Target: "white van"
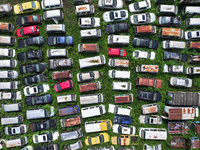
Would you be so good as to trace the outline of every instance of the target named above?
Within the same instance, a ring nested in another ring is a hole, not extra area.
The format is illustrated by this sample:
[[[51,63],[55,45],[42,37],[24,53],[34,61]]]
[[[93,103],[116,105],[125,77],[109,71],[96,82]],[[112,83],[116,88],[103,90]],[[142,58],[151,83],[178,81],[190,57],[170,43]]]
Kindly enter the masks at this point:
[[[95,13],[95,10],[94,5],[86,4],[84,5],[80,5],[76,6],[75,10],[75,14],[78,16],[83,16],[93,14]]]
[[[4,110],[6,112],[21,111],[22,109],[22,102],[18,103],[8,104],[2,104],[1,107],[2,105],[2,110]]]
[[[0,82],[0,90],[9,90],[18,89],[18,87],[19,81],[11,81],[9,82]]]
[[[185,20],[185,27],[188,28],[196,26],[200,26],[200,18],[188,18],[186,19]]]
[[[66,26],[63,24],[48,24],[50,25],[46,25],[46,33],[48,34],[53,33],[51,34],[58,33],[66,33]]]
[[[106,60],[104,55],[100,55],[100,56],[89,57],[87,58],[79,59],[79,64],[80,68],[92,67],[106,64]]]
[[[185,42],[177,41],[173,41],[167,40],[169,41],[163,41],[162,44],[162,48],[165,49],[180,49],[181,50],[186,48],[186,43]]]
[[[129,116],[131,115],[131,110],[132,108],[131,107],[123,108],[120,106],[112,104],[109,104],[109,108],[108,112],[110,113],[114,113],[118,115],[122,115]]]
[[[191,75],[200,74],[200,67],[192,66],[190,67],[186,67],[185,71],[187,75],[188,74]]]
[[[187,6],[183,8],[182,11],[182,15],[191,16],[196,15],[200,15],[200,6]]]
[[[0,48],[0,57],[14,57],[16,53],[17,52],[13,49],[5,48]]]
[[[6,125],[15,124],[19,124],[23,122],[23,116],[21,115],[19,115],[15,117],[10,116],[6,117],[2,117],[1,120],[1,125]]]
[[[57,96],[57,103],[61,103],[70,102],[74,102],[77,98],[76,99],[76,94],[70,94],[66,95],[63,95]]]
[[[86,30],[81,30],[80,33],[82,39],[87,39],[96,38],[100,38],[102,36],[101,29],[88,29]]]
[[[103,101],[103,94],[99,93],[97,94],[84,95],[80,95],[80,104],[82,105],[93,104],[102,103]]]
[[[0,36],[0,45],[6,45],[11,46],[12,45],[13,47],[14,43],[15,45],[16,39],[15,37],[7,36]]]
[[[178,6],[172,5],[158,5],[157,10],[157,12],[161,15],[177,15],[178,13]]]
[[[147,114],[158,113],[160,105],[159,105],[155,103],[151,104],[149,104],[143,105],[141,106],[142,112],[142,114]]]
[[[43,13],[43,19],[46,21],[52,21],[52,19],[61,20],[65,19],[64,18],[64,16],[63,11],[62,11],[59,9],[55,10],[50,10]]]
[[[47,52],[47,56],[48,58],[61,57],[68,57],[68,50],[66,49],[48,49]]]
[[[131,90],[131,82],[113,82],[112,87],[113,85],[113,89],[111,90]]]
[[[0,71],[0,79],[14,79],[18,77],[18,72],[13,70],[8,70],[10,71]]]
[[[124,68],[128,68],[129,66],[129,60],[119,59],[109,59],[108,65],[111,67],[117,67]]]
[[[21,137],[13,139],[7,140],[5,142],[6,148],[9,148],[22,146],[27,144],[27,137],[25,136],[26,137]]]
[[[82,118],[87,118],[91,117],[100,116],[106,113],[105,106],[103,105],[98,105],[100,106],[96,106],[86,107],[82,108],[81,111]]]
[[[114,70],[109,70],[108,74],[111,78],[116,79],[130,79],[130,71],[126,71]]]
[[[42,0],[41,2],[41,6],[43,10],[55,9],[59,9],[63,8],[63,4],[62,0]]]
[[[129,45],[130,40],[130,36],[120,35],[109,35],[107,41],[109,45]]]
[[[166,140],[167,138],[167,133],[166,129],[162,128],[140,128],[139,132],[139,136],[144,139],[157,140]]]
[[[0,100],[21,100],[22,99],[21,92],[22,91],[18,91],[16,92],[0,92]]]
[[[13,59],[9,60],[0,60],[0,68],[13,68],[17,66],[17,60],[11,60]]]

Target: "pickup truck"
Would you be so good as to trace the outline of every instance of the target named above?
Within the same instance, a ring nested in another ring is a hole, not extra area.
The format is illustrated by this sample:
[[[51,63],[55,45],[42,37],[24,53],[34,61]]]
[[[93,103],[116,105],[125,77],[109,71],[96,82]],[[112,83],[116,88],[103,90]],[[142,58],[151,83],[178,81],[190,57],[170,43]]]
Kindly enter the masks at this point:
[[[159,66],[157,65],[138,65],[136,68],[136,72],[145,73],[158,73],[159,69]]]
[[[150,87],[161,88],[162,86],[162,80],[161,79],[157,79],[151,78],[139,77],[141,78],[136,78],[136,85],[139,86],[146,86]]]

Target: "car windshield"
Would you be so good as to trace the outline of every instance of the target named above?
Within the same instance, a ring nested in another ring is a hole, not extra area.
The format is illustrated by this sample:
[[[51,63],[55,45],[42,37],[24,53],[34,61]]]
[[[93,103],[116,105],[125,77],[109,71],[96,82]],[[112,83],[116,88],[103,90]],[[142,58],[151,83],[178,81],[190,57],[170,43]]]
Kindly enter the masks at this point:
[[[89,145],[93,145],[92,144],[91,138],[88,138],[88,141]]]
[[[116,7],[117,5],[117,0],[113,0],[113,6]]]
[[[199,32],[196,32],[196,33],[197,38],[200,34]]]
[[[137,39],[136,44],[138,47],[140,44],[141,40],[139,39]]]
[[[149,43],[149,48],[152,48],[153,46],[153,41],[151,39]]]
[[[114,18],[114,12],[110,12],[110,20],[113,20]]]
[[[23,10],[22,4],[19,5],[20,11],[24,11]]]
[[[135,10],[138,10],[139,8],[139,3],[137,2],[133,4],[135,5],[134,6]]]
[[[118,129],[118,133],[122,133],[122,126],[119,125]]]
[[[147,12],[146,17],[147,22],[151,22],[150,21],[151,17],[150,19],[150,14],[148,13]],[[144,18],[143,16],[143,20],[145,20],[145,16],[143,14]]]
[[[119,137],[117,137],[117,144],[120,145],[121,145],[121,138]]]
[[[123,56],[124,55],[124,51],[122,50],[120,50],[120,56]]]
[[[57,85],[57,89],[60,90],[61,90],[61,87],[59,83]]]
[[[121,17],[125,17],[126,16],[126,12],[124,11],[120,11],[121,15]]]
[[[188,32],[188,38],[191,38],[191,32]]]
[[[33,14],[33,18],[34,22],[38,22],[38,16],[34,15]]]
[[[95,19],[93,18],[91,18],[91,24],[94,25],[95,25]]]
[[[135,51],[135,57],[139,57],[139,52],[137,51]]]
[[[36,8],[36,6],[35,2],[31,2],[32,8]]]
[[[110,130],[110,121],[107,121],[107,129]]]
[[[69,44],[69,37],[64,38],[66,39],[66,43]]]
[[[38,92],[41,93],[43,92],[43,86],[38,86]]]
[[[53,44],[56,45],[56,37],[54,37],[53,40]]]
[[[28,89],[27,87],[26,91],[29,96],[30,94],[29,87]]]
[[[104,143],[104,136],[102,135],[99,136],[100,142],[100,143]]]
[[[53,140],[53,137],[51,133],[50,133],[48,134],[47,135],[47,139],[49,140]]]
[[[21,28],[20,31],[20,35],[24,35],[23,28]]]
[[[138,18],[136,14],[134,17],[133,15],[133,18],[134,22],[138,22]]]

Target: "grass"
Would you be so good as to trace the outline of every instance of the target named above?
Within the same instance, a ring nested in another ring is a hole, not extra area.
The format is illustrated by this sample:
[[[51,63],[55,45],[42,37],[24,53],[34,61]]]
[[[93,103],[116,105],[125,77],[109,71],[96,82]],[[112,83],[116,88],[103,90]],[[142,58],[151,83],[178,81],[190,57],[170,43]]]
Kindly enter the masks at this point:
[[[164,61],[163,58],[162,39],[158,38],[158,34],[150,36],[139,36],[147,38],[154,39],[159,41],[159,47],[156,51],[156,60],[134,60],[131,53],[136,49],[148,51],[154,51],[143,48],[134,48],[130,42],[129,46],[122,46],[127,52],[127,57],[123,58],[129,60],[130,64],[128,69],[121,69],[115,68],[118,70],[131,70],[131,76],[130,80],[124,80],[132,83],[132,90],[127,92],[117,91],[112,91],[112,82],[115,80],[108,78],[108,70],[112,69],[107,64],[104,66],[85,69],[79,69],[79,59],[98,55],[105,55],[108,63],[107,49],[110,47],[116,47],[107,45],[106,23],[103,20],[102,15],[105,10],[98,9],[98,0],[93,0],[92,2],[95,6],[95,17],[101,17],[101,29],[103,34],[102,38],[81,41],[80,34],[80,30],[75,13],[75,7],[73,4],[73,0],[63,0],[64,6],[64,21],[58,23],[64,23],[66,26],[67,35],[73,36],[74,40],[74,47],[66,47],[69,51],[69,58],[73,58],[73,67],[71,68],[73,75],[73,81],[74,87],[72,90],[56,93],[53,88],[54,85],[57,81],[52,80],[51,75],[54,70],[47,69],[44,73],[47,75],[47,82],[51,88],[47,93],[51,94],[53,101],[51,105],[55,107],[55,116],[51,118],[57,120],[57,128],[51,130],[60,132],[69,131],[82,127],[84,136],[81,139],[83,146],[83,150],[89,148],[84,143],[84,139],[88,136],[94,136],[98,133],[86,134],[84,130],[84,122],[105,119],[113,120],[114,114],[107,113],[102,116],[87,119],[83,119],[83,122],[81,126],[66,128],[61,128],[60,123],[60,118],[68,118],[66,117],[59,117],[58,112],[58,108],[64,107],[77,104],[80,106],[79,98],[80,94],[76,77],[77,73],[94,70],[98,70],[101,73],[99,81],[101,82],[102,89],[95,92],[84,93],[84,94],[103,93],[104,99],[103,103],[108,111],[108,104],[113,103],[114,97],[112,96],[120,94],[133,93],[134,97],[133,103],[123,105],[124,107],[131,106],[132,110],[131,116],[133,117],[133,124],[131,124],[137,128],[136,132],[137,136],[140,127],[167,128],[167,120],[163,120],[162,125],[144,125],[139,123],[139,117],[141,114],[141,106],[150,103],[137,99],[136,94],[137,90],[141,89],[147,91],[159,91],[162,95],[162,100],[158,103],[160,106],[159,116],[163,114],[163,110],[167,100],[166,91],[199,91],[200,87],[200,76],[188,76],[185,74],[170,75],[162,72],[164,64],[173,65],[193,66],[193,64],[189,64],[188,62],[184,63],[176,60]],[[8,47],[11,48],[16,49],[16,53],[15,60],[18,53],[33,50],[41,49],[44,51],[45,55],[43,60],[36,60],[21,62],[18,61],[18,66],[14,69],[19,72],[19,66],[23,64],[28,64],[40,62],[46,62],[48,65],[48,59],[46,53],[47,49],[52,49],[58,47],[49,47],[46,43],[42,46],[40,48],[32,46],[25,48],[18,48],[17,42],[14,47]],[[163,81],[163,86],[159,89],[148,87],[136,87],[136,77],[152,77],[164,80]],[[184,77],[189,77],[193,79],[193,87],[189,89],[174,88],[169,86],[169,80],[171,76]],[[79,54],[77,47],[79,43],[98,43],[100,46],[100,50],[98,54]],[[159,74],[140,74],[135,71],[136,66],[141,64],[154,64],[159,65]],[[166,150],[170,149],[170,139],[171,135],[168,134],[168,137],[166,141],[153,141],[140,139],[138,144],[134,149],[141,150],[143,145],[143,144],[154,145],[162,143],[162,149]],[[38,106],[28,107],[25,102],[25,96],[23,95],[23,108],[22,112],[7,113],[2,111],[0,117],[4,116],[22,114],[24,118],[23,124],[29,125],[31,122],[40,121],[38,120],[26,120],[26,109],[41,108],[41,105]],[[77,101],[74,103],[57,104],[56,97],[59,95],[69,94],[74,92],[77,96]],[[15,21],[18,16],[24,16],[22,15],[15,16],[13,12],[10,16],[2,17],[0,19],[1,22],[9,22],[15,24],[15,30],[13,34],[9,34],[16,36],[16,30],[20,27],[17,26]],[[40,26],[40,34],[46,40],[48,36],[45,31],[46,24],[53,24],[53,22],[43,22]],[[31,139],[34,133],[29,130],[25,135],[20,135],[16,137],[22,137],[26,135],[28,138],[28,145],[36,146]],[[78,140],[74,140],[62,142],[58,139],[52,143],[59,143],[62,149],[63,145],[68,145],[76,142]],[[7,3],[9,2],[13,5],[17,4],[21,2],[25,2],[28,0],[2,0],[1,3]],[[186,49],[176,52],[185,53],[189,55],[194,54],[199,54],[199,52],[195,50],[189,50]],[[134,32],[134,26],[130,25],[129,33],[131,41],[135,37]],[[151,0],[152,6],[151,10],[146,11],[156,13],[156,5],[153,0]],[[189,139],[195,136],[193,128],[188,135],[181,135]],[[17,80],[20,82],[22,78],[34,74],[26,74],[24,75],[20,74]],[[17,136],[7,136],[2,133],[2,139],[7,139],[14,138]],[[108,143],[90,147],[110,146],[111,142]],[[107,132],[110,136],[114,136],[118,134],[112,133],[112,129]],[[182,29],[187,30],[184,26],[184,21],[185,17],[182,17]],[[43,14],[43,10],[41,10],[30,14]],[[25,87],[21,82],[19,89],[23,93],[23,88]],[[2,103],[14,103],[10,100],[3,100]],[[128,9],[128,4],[124,2],[124,9]],[[4,126],[1,126],[1,132],[4,133]],[[157,21],[152,24],[157,26]],[[183,7],[179,7],[179,14],[181,9]],[[157,27],[157,33],[158,33],[159,27]],[[21,148],[12,148],[16,150]],[[199,120],[199,117],[194,120]],[[128,16],[132,15],[130,12]],[[40,133],[44,133],[44,131],[39,132]],[[125,21],[129,23],[129,20]],[[5,33],[4,35],[10,35]],[[194,64],[196,66],[199,64]]]

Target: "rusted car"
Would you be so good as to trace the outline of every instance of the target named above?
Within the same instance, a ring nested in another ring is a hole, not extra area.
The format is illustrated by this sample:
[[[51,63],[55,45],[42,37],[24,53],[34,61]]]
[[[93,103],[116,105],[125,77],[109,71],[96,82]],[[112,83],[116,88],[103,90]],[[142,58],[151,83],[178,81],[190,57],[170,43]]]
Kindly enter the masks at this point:
[[[191,140],[191,149],[199,149],[200,148],[199,145],[199,138],[197,137],[192,137]]]
[[[101,89],[101,85],[99,81],[95,82],[80,84],[79,87],[80,92],[86,92],[90,91],[97,90]]]
[[[99,52],[99,45],[97,44],[78,44],[78,52],[84,52],[91,53],[95,53]]]
[[[24,26],[37,25],[42,23],[42,19],[41,15],[30,15],[26,16],[18,17],[16,20],[17,25],[20,26]]]
[[[159,105],[155,103],[151,104],[143,105],[141,107],[142,111],[142,114],[147,114],[158,113],[160,105]]]
[[[158,73],[159,70],[159,66],[157,65],[138,65],[136,68],[136,72],[147,73]]]
[[[169,91],[168,93],[167,91],[167,94],[171,99],[167,101],[168,104],[178,106],[200,106],[200,93],[194,92],[183,92],[177,91],[179,92],[175,91],[177,92],[173,91]]]
[[[137,26],[135,29],[135,35],[139,35],[152,34],[156,34],[156,26],[152,26],[148,25],[146,26]]]
[[[164,38],[169,38],[167,39],[175,38],[179,39],[183,38],[184,31],[182,29],[178,28],[160,28],[159,31],[159,37]]]
[[[114,95],[114,101],[116,104],[121,103],[129,103],[133,102],[133,94],[125,94],[121,95]]]
[[[136,85],[139,86],[147,86],[151,87],[160,88],[162,87],[162,80],[160,79],[148,78],[142,77],[140,78],[136,78]]]
[[[165,106],[164,109],[164,115],[166,116],[162,116],[162,118],[170,120],[192,120],[199,116],[199,112],[198,107],[177,107]]]
[[[73,105],[75,106],[68,106],[63,108],[59,108],[58,110],[59,116],[64,116],[71,115],[79,113],[80,109],[78,105]]]
[[[139,137],[137,136],[123,135],[119,136],[112,136],[111,139],[111,143],[114,145],[124,145],[122,146],[131,145],[137,145],[138,141],[139,141]]]
[[[124,68],[128,68],[129,66],[129,60],[119,59],[109,59],[108,65],[111,67],[117,67]]]
[[[13,8],[11,4],[9,3],[5,4],[1,4],[0,7],[0,16],[8,14],[12,12]]]
[[[184,121],[186,122],[168,122],[168,132],[171,134],[188,134],[189,129],[191,129],[192,123],[188,122]]]
[[[195,5],[196,4],[200,4],[200,0],[179,0],[180,4],[187,5],[191,4]]]
[[[193,123],[195,127],[195,134],[200,134],[200,122],[198,121],[194,121]]]
[[[173,136],[170,140],[171,146],[169,147],[174,148],[189,148],[189,144],[188,146],[189,143],[189,140],[183,137],[177,136]]]
[[[190,41],[186,43],[186,48],[191,49],[200,49],[200,42],[194,42]]]
[[[0,22],[0,32],[7,32],[5,31],[9,32],[13,32],[14,28],[14,25],[10,24],[11,23]]]
[[[71,70],[66,70],[68,71],[57,71],[52,73],[52,79],[56,80],[57,79],[61,79],[72,78],[72,75]]]
[[[200,55],[190,55],[190,57],[189,62],[192,63],[196,63],[200,62]]]
[[[69,127],[79,125],[82,123],[82,119],[80,115],[78,116],[77,116],[69,118],[64,119],[60,119],[61,127]]]

